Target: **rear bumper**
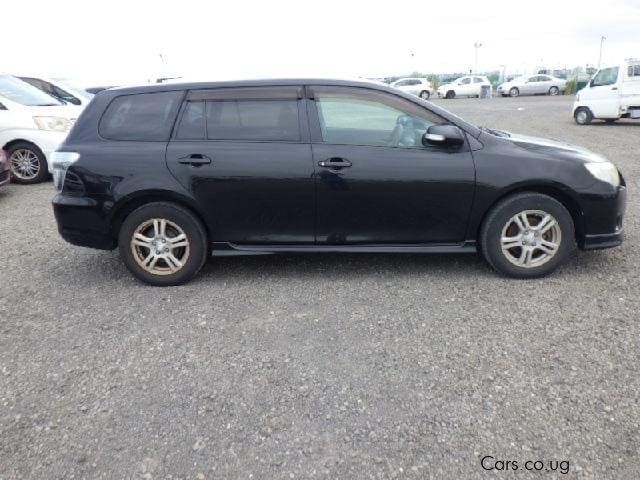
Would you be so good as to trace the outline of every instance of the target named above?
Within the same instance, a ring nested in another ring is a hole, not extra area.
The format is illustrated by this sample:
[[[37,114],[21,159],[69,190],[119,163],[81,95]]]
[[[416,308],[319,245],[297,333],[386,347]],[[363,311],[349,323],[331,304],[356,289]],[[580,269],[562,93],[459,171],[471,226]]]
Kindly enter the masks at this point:
[[[105,250],[111,250],[117,246],[116,240],[112,234],[109,223],[101,205],[95,200],[91,198],[70,196],[58,194],[54,197],[52,204],[60,235],[68,242],[74,245]]]

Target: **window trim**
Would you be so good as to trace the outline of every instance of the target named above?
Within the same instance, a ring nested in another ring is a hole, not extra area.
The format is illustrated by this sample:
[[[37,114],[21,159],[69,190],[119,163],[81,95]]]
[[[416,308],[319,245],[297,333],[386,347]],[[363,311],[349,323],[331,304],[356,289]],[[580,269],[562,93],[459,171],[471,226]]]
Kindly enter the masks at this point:
[[[429,109],[414,103],[400,95],[394,93],[361,87],[326,85],[306,85],[307,99],[307,112],[309,123],[312,144],[337,145],[355,147],[380,148],[388,148],[404,150],[420,150],[426,153],[431,152],[442,152],[447,151],[438,147],[430,148],[419,145],[411,147],[379,145],[344,143],[333,143],[325,142],[322,136],[322,131],[320,123],[320,114],[316,101],[316,93],[319,89],[329,93],[333,92],[345,94],[353,93],[361,95],[365,99],[376,101],[376,97],[383,97],[392,101],[390,107],[405,111],[413,109],[418,114],[425,112],[442,120],[442,124],[455,125],[466,135],[466,130],[453,123],[446,118]],[[457,153],[469,150],[468,139],[463,146],[455,152]]]

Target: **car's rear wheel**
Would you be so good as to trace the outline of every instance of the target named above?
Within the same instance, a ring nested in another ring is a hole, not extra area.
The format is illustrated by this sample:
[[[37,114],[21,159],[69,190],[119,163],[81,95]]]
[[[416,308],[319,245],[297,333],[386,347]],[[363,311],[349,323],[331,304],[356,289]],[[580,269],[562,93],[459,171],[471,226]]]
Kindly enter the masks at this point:
[[[45,157],[42,151],[35,145],[28,142],[18,142],[11,145],[7,150],[7,154],[12,174],[12,181],[21,184],[34,184],[42,182],[47,178],[49,174]]]
[[[480,237],[480,247],[487,262],[497,271],[508,276],[518,278],[535,278],[549,274],[570,255],[575,248],[575,233],[573,219],[565,207],[555,199],[546,195],[535,193],[521,193],[509,197],[497,204],[489,213],[481,228]]]
[[[582,125],[587,125],[591,123],[593,119],[593,115],[589,109],[585,107],[581,107],[576,110],[574,114],[574,118],[577,124]]]
[[[450,99],[452,99],[456,97],[455,91],[451,90],[446,92],[445,98]]]
[[[518,88],[516,87],[512,87],[509,91],[509,96],[514,97],[518,97],[520,93]]]
[[[426,90],[425,90],[421,92],[420,91],[419,97],[426,100],[430,98],[430,92]]]
[[[124,262],[134,276],[146,283],[157,286],[166,286],[183,284],[193,278],[205,263],[209,252],[206,231],[200,220],[188,210],[176,204],[161,202],[155,202],[141,206],[125,218],[119,233],[119,250]]]
[[[559,90],[558,87],[554,86],[552,86],[549,90],[549,92],[548,92],[550,96],[556,96],[559,94]]]

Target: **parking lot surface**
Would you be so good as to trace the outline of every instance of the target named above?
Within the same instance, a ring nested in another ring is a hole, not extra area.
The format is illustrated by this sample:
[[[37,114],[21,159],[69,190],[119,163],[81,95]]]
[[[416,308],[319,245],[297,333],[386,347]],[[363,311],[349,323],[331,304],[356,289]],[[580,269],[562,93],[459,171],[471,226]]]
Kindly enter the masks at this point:
[[[637,218],[640,171],[640,124],[628,121],[579,127],[571,120],[571,97],[439,100],[435,102],[480,125],[580,144],[610,158],[623,170],[629,189],[626,242],[620,249],[577,254],[547,280],[520,281],[500,278],[477,255],[334,255],[215,258],[187,286],[163,289],[144,286],[129,275],[115,252],[94,251],[68,245],[59,238],[50,205],[52,183],[29,187],[9,185],[0,194],[0,479],[145,478],[149,479],[430,478],[563,478],[559,472],[526,472],[524,461],[569,461],[569,478],[640,479],[640,377],[637,372],[640,358],[640,235]],[[518,461],[519,471],[484,471],[479,463],[483,456]]]

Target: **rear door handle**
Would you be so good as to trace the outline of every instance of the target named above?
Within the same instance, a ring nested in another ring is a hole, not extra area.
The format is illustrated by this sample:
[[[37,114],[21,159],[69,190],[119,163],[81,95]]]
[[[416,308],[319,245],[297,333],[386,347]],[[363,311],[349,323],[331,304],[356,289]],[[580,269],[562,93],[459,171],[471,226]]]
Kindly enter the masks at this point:
[[[178,163],[190,165],[195,166],[199,166],[211,163],[211,159],[205,155],[199,154],[190,154],[192,155],[185,156],[178,159]]]
[[[321,167],[338,169],[351,167],[352,163],[346,159],[337,157],[333,157],[323,161],[319,161],[318,164]]]

